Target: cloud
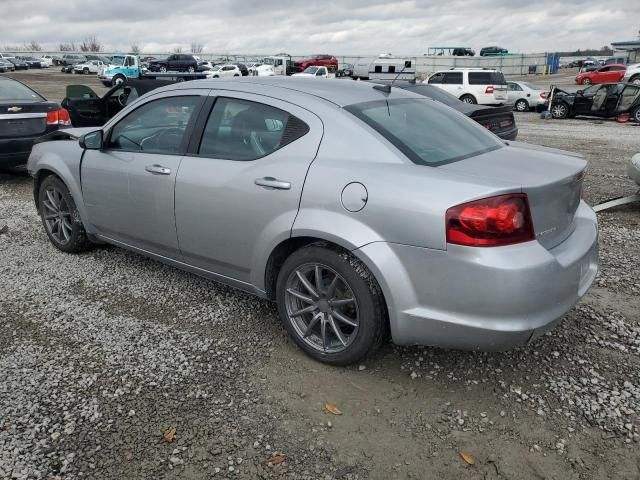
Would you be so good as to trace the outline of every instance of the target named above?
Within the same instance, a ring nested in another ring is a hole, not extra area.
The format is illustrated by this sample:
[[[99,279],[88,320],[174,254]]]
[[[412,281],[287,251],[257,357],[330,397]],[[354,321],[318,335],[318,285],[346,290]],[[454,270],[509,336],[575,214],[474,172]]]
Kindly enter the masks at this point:
[[[35,40],[47,48],[56,48],[61,42],[80,41],[95,34],[108,51],[127,51],[134,43],[149,52],[168,51],[179,46],[187,49],[192,42],[203,44],[207,53],[272,53],[285,51],[294,54],[325,52],[340,55],[390,53],[412,55],[425,53],[430,46],[469,46],[478,50],[484,45],[498,44],[514,52],[542,52],[604,46],[613,41],[636,38],[639,25],[640,2],[625,0],[566,0],[559,2],[548,0],[450,0],[446,2],[427,0],[186,0],[178,2],[174,0],[69,0],[0,0],[0,11],[4,12],[0,42],[9,46]]]

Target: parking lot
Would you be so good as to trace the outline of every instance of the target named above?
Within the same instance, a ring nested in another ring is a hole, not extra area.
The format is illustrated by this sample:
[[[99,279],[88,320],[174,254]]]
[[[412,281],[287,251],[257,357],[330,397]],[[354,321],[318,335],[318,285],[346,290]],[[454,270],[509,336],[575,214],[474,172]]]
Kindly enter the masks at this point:
[[[211,478],[372,479],[412,478],[529,479],[640,479],[640,204],[600,213],[600,271],[593,287],[558,327],[529,346],[504,353],[469,353],[422,347],[400,348],[387,343],[375,358],[360,366],[336,369],[310,360],[288,339],[273,304],[108,245],[79,255],[64,255],[49,243],[34,207],[31,178],[24,174],[0,174],[0,226],[8,224],[8,233],[0,235],[0,419],[0,478],[181,479]],[[603,119],[542,120],[537,113],[516,113],[520,141],[580,152],[589,162],[584,199],[591,204],[634,192],[637,188],[625,173],[626,164],[640,149],[640,126]],[[31,71],[10,74],[53,100],[62,100],[66,83],[85,83],[101,94],[107,90],[92,76],[71,75],[53,71]],[[561,77],[526,79],[541,85],[570,84],[572,72]],[[334,404],[342,414],[329,413],[326,402]]]

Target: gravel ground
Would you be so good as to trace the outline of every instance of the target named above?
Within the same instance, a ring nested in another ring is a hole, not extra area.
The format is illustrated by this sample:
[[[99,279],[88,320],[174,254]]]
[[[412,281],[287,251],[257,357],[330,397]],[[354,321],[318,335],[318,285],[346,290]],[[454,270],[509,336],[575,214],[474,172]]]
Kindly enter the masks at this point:
[[[23,175],[0,175],[0,225],[7,222],[9,230],[0,241],[0,478],[91,479],[209,478],[372,479],[413,478],[530,479],[639,479],[640,473],[640,204],[601,213],[601,269],[593,289],[556,329],[530,346],[505,353],[467,353],[428,348],[401,348],[387,344],[374,359],[353,368],[332,368],[311,361],[286,338],[272,304],[113,247],[101,247],[74,257],[59,252],[48,243],[31,200],[31,180]],[[517,114],[521,140],[582,152],[589,162],[585,199],[591,203],[634,192],[635,186],[624,174],[626,163],[640,148],[639,127],[591,120],[541,121],[536,114]],[[324,409],[326,401],[336,404],[343,414],[335,417]],[[53,85],[41,84],[51,92],[60,90],[58,74]],[[465,462],[460,453],[473,457],[474,466]]]

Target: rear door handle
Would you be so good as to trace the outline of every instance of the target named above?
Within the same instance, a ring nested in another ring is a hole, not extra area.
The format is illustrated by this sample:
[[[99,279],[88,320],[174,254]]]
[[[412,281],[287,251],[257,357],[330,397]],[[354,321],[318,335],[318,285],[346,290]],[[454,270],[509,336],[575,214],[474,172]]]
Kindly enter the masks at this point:
[[[160,165],[155,164],[153,165],[147,165],[145,168],[146,171],[151,173],[153,174],[166,175],[170,175],[171,173],[171,169]]]
[[[275,189],[287,190],[291,189],[291,183],[289,182],[279,180],[273,177],[264,177],[262,178],[255,179],[254,183],[259,186]]]

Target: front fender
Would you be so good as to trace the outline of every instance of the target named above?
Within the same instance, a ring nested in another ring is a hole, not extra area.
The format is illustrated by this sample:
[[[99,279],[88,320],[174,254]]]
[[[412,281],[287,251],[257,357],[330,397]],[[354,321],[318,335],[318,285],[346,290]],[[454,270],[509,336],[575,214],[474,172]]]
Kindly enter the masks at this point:
[[[41,176],[50,172],[59,177],[67,187],[73,199],[86,231],[90,234],[95,233],[89,221],[85,204],[83,199],[80,178],[80,163],[82,152],[76,140],[63,141],[44,142],[34,145],[27,164],[28,171],[34,178],[34,199],[37,205],[38,187]]]

